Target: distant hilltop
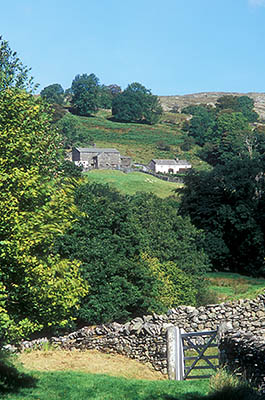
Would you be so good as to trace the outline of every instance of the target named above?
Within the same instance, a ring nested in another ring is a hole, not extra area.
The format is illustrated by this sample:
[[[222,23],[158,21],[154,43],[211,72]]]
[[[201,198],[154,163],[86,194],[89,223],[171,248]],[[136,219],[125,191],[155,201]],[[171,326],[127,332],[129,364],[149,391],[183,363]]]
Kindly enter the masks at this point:
[[[252,92],[248,93],[228,92],[203,92],[201,93],[197,93],[184,95],[166,96],[159,96],[162,107],[164,111],[169,111],[174,110],[177,106],[180,112],[184,107],[191,105],[202,104],[208,104],[215,105],[218,98],[225,95],[242,96],[248,96],[254,100],[255,107],[255,111],[259,114],[262,119],[265,119],[265,93],[260,93]]]

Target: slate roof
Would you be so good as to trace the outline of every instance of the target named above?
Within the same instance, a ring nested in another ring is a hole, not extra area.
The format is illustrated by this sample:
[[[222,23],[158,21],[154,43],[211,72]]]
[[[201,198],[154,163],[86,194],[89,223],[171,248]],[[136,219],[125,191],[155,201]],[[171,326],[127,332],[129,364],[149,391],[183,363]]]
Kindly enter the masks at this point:
[[[158,165],[177,165],[177,164],[176,160],[170,159],[169,160],[163,159],[153,159],[152,161]]]
[[[156,163],[158,165],[190,165],[190,163],[186,160],[182,160],[166,159],[153,159],[152,161]]]
[[[112,153],[119,153],[119,151],[113,148],[99,148],[95,147],[87,148],[83,148],[77,147],[76,149],[81,153],[105,153],[103,152]]]

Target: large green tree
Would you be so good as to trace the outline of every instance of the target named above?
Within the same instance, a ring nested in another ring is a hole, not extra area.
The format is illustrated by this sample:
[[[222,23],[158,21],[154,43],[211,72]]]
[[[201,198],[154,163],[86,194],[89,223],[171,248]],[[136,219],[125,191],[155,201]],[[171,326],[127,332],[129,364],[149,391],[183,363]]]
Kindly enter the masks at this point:
[[[215,138],[214,129],[215,131],[216,118],[214,109],[212,107],[208,107],[204,105],[196,105],[194,106],[190,106],[183,109],[182,112],[187,114],[191,114],[192,116],[191,120],[187,124],[186,130],[188,131],[189,136],[193,137],[198,145],[203,146],[206,142],[213,141]]]
[[[105,109],[111,109],[112,107],[112,102],[115,96],[116,96],[122,92],[121,87],[115,84],[110,84],[112,85],[102,85],[100,86],[99,95],[99,100],[98,98],[99,103],[99,107]]]
[[[85,74],[80,75],[76,75],[72,83],[71,90],[72,95],[71,102],[74,112],[79,115],[83,116],[87,116],[98,110],[99,106],[99,97],[100,87],[99,80],[94,73],[89,75]]]
[[[256,158],[252,159],[246,157],[242,159],[236,158],[228,161],[223,165],[218,165],[209,172],[197,172],[193,171],[184,178],[185,186],[182,190],[181,213],[189,216],[196,227],[202,229],[206,232],[204,247],[210,258],[215,269],[255,275],[265,275],[264,262],[265,251],[264,230],[264,192],[265,188],[264,171],[264,162]]]
[[[261,151],[262,143],[264,140],[263,135],[260,135],[257,130],[252,128],[242,112],[223,112],[218,115],[216,122],[214,139],[205,143],[199,154],[202,159],[214,166],[218,164],[225,164],[228,160],[237,159],[241,159],[259,157],[259,152]]]
[[[46,109],[41,100],[35,99],[32,95],[15,88],[0,91],[0,130],[1,136],[0,149],[0,267],[2,314],[7,319],[3,335],[10,338],[26,335],[39,330],[64,326],[72,319],[72,311],[77,305],[80,297],[85,294],[86,289],[78,270],[78,263],[61,258],[52,250],[55,237],[62,235],[65,229],[71,225],[74,210],[72,190],[60,177],[59,168],[61,162],[60,137],[51,127]]]
[[[40,93],[41,97],[51,104],[57,104],[62,105],[64,100],[64,90],[60,84],[56,83],[57,84],[52,84],[44,88]]]
[[[211,106],[202,104],[198,105],[193,105],[183,108],[182,113],[191,114],[192,118],[185,125],[185,129],[191,137],[193,137],[198,145],[202,146],[206,145],[206,149],[202,152],[204,159],[215,160],[215,154],[211,154],[209,154],[211,147],[215,151],[212,153],[216,153],[220,149],[217,149],[220,143],[224,138],[225,135],[240,133],[243,131],[252,131],[249,123],[257,121],[258,115],[254,110],[254,101],[247,96],[236,96],[226,95],[219,98],[216,103],[216,108]]]
[[[162,109],[157,96],[152,95],[151,91],[147,89],[139,83],[135,82],[127,86],[127,88],[123,92],[114,97],[112,104],[112,114],[115,119],[120,121],[129,122],[145,122],[149,124],[154,124],[158,122],[162,113]]]

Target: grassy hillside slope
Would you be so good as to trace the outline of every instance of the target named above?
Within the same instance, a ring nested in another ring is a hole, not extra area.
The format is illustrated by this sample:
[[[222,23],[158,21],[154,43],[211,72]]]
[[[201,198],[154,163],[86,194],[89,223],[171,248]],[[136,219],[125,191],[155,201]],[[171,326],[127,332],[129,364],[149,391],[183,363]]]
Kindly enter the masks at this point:
[[[142,173],[138,172],[128,173],[126,174],[120,171],[112,170],[93,170],[85,173],[86,178],[90,181],[94,181],[98,183],[107,183],[109,184],[124,194],[132,195],[139,192],[153,193],[159,197],[164,198],[170,196],[176,196],[174,190],[182,185],[177,183],[167,182],[149,175]]]
[[[97,147],[113,147],[117,149],[124,155],[131,156],[134,162],[148,164],[152,158],[156,158],[163,159],[184,158],[192,162],[195,167],[204,167],[204,163],[195,155],[196,147],[193,151],[187,152],[182,152],[180,146],[184,139],[185,134],[179,129],[185,116],[179,114],[165,113],[160,124],[157,124],[152,126],[145,124],[115,122],[110,119],[111,115],[110,111],[104,110],[100,110],[95,116],[89,117],[78,117],[80,129],[87,135],[87,142],[79,143],[81,147],[89,146],[89,138],[92,138]],[[161,143],[169,148],[167,151],[161,149]]]

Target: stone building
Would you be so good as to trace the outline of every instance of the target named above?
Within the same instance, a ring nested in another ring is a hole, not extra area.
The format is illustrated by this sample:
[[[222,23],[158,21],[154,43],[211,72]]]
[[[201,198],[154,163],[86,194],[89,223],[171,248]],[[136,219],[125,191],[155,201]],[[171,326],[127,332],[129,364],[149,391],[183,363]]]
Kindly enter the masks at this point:
[[[181,172],[183,172],[190,168],[192,168],[192,166],[189,162],[185,160],[171,159],[152,159],[148,166],[151,170],[156,173],[170,173],[175,174]]]
[[[87,148],[82,148],[76,147],[72,149],[72,160],[76,165],[81,166],[86,170],[95,169],[112,169],[129,168],[131,165],[131,157],[121,156],[119,151],[113,148],[99,148],[95,147]]]

